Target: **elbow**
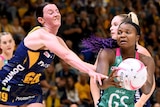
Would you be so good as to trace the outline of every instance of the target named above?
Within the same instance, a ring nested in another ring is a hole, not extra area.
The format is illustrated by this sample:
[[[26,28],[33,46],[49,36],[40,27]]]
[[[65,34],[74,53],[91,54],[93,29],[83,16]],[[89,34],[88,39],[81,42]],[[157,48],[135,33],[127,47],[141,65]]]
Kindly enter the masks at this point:
[[[71,66],[75,65],[76,62],[74,61],[76,61],[74,57],[75,56],[70,55],[72,54],[67,53],[65,54],[61,57],[62,60]]]
[[[155,82],[155,78],[153,77],[154,78],[150,81],[146,81],[146,82],[141,89],[142,89],[143,93],[147,95],[148,94],[153,93],[153,91],[154,91],[156,86]]]
[[[154,84],[147,84],[149,85],[144,85],[142,88],[142,90],[145,95],[148,95],[151,91],[153,86],[152,85]]]
[[[64,54],[61,58],[62,59],[66,62],[70,62],[70,60],[69,53]]]
[[[70,61],[69,60],[67,56],[68,55],[63,55],[65,56],[60,59],[62,59],[66,62]]]
[[[146,95],[148,95],[150,93],[151,89],[152,88],[148,88],[148,89],[142,92]]]
[[[143,94],[148,94],[153,93],[156,87],[155,83],[155,79],[153,82],[153,84],[149,84],[147,87],[147,91]]]

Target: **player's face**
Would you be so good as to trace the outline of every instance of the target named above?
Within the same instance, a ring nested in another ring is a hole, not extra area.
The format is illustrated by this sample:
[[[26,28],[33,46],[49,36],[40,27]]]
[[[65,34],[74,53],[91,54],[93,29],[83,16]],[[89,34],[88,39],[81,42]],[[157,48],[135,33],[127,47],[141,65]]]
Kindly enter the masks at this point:
[[[124,23],[120,25],[118,29],[117,42],[120,47],[130,47],[134,46],[135,48],[136,43],[138,40],[139,36],[137,36],[137,32],[135,27],[133,25]]]
[[[116,40],[117,40],[117,36],[118,28],[120,24],[122,21],[122,17],[118,16],[116,16],[112,19],[111,24],[110,30],[111,34],[111,37]]]
[[[13,52],[15,47],[15,43],[11,35],[9,34],[5,34],[7,35],[2,35],[0,39],[1,39],[0,42],[0,48],[1,48],[3,52],[8,53],[12,52],[11,53]]]
[[[56,5],[52,4],[49,4],[45,6],[43,10],[43,16],[44,22],[44,26],[46,26],[54,28],[55,27],[59,27],[61,24],[61,15]]]

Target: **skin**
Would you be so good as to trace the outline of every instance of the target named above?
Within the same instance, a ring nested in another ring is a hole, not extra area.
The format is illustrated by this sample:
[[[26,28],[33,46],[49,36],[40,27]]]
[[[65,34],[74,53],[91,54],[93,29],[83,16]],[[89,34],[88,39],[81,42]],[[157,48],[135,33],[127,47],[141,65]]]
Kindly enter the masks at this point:
[[[123,60],[129,58],[134,58],[135,56],[135,51],[136,41],[137,43],[139,39],[139,35],[138,37],[137,34],[136,29],[130,24],[126,24],[124,23],[119,26],[117,38],[117,42],[120,47],[121,51],[121,53]],[[97,65],[97,69],[96,71],[105,75],[108,75],[108,71],[107,70],[114,62],[116,57],[115,53],[115,49],[105,49],[100,52]],[[149,94],[152,88],[153,80],[153,76],[155,68],[155,66],[153,58],[139,53],[140,60],[139,58],[139,60],[143,62],[147,67],[148,74],[146,83],[143,85],[141,89],[144,94]],[[121,87],[118,84],[114,82],[114,78],[117,77],[113,74],[116,72],[113,72],[110,76],[109,74],[109,78],[104,80],[103,83],[104,84],[98,87],[101,89],[105,89],[110,87],[111,86]]]
[[[8,60],[12,57],[15,46],[15,42],[11,34],[7,32],[3,34],[1,32],[0,37],[0,44],[1,52],[2,50],[1,56],[3,56],[5,60]],[[1,69],[3,65],[4,67],[4,62],[2,58],[0,58],[0,69]]]
[[[120,24],[124,18],[121,16],[118,15],[114,17],[111,22],[110,33],[111,31],[111,37],[116,40],[117,40],[117,38],[118,28]],[[100,97],[100,90],[94,82],[93,84],[93,78],[91,78],[90,81],[90,85],[91,91],[93,98],[95,106],[97,106],[97,103]],[[145,103],[150,97],[154,91],[155,87],[155,80],[153,76],[153,81],[154,79],[152,89],[149,94],[146,95],[143,93],[140,98],[138,102],[136,102],[135,107],[143,107],[143,106]],[[147,56],[151,56],[149,52],[148,53],[147,49],[142,46],[138,44],[138,43],[137,41],[137,46],[138,52],[143,54]],[[95,63],[96,67],[97,65],[98,56],[97,59]]]
[[[45,6],[43,11],[44,15],[43,17],[39,17],[38,20],[44,27],[41,28],[27,35],[27,36],[24,40],[24,42],[25,46],[30,47],[30,49],[34,50],[41,49],[48,49],[53,52],[62,59],[66,62],[72,66],[76,67],[79,70],[83,72],[87,73],[91,76],[95,77],[96,80],[98,78],[99,80],[105,76],[103,76],[101,75],[93,72],[91,72],[95,70],[95,66],[92,65],[82,61],[78,56],[69,49],[65,43],[60,37],[56,36],[57,33],[61,23],[61,16],[57,7],[53,4],[48,4],[50,5]],[[58,47],[60,48],[57,48]]]
[[[95,70],[95,66],[82,61],[74,52],[70,50],[62,39],[56,35],[61,24],[61,15],[56,5],[54,4],[47,4],[43,9],[43,17],[39,17],[37,18],[38,22],[42,24],[44,26],[28,34],[24,39],[24,45],[30,49],[34,50],[38,50],[40,49],[44,50],[48,49],[49,50],[62,59],[70,65],[74,67],[80,71],[83,72],[87,73],[89,76],[94,78],[94,81],[98,80],[101,85],[101,79],[107,77],[99,73],[94,72]],[[26,107],[42,107],[44,106],[40,103],[32,103],[34,104],[30,104]],[[0,107],[10,107],[8,106],[0,105]]]

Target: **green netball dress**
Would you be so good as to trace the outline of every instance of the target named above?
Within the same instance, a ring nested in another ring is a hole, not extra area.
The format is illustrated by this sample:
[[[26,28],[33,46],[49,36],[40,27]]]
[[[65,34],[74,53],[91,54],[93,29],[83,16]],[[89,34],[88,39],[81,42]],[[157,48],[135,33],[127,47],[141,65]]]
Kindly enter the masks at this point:
[[[99,106],[97,107],[134,107],[134,99],[135,91],[127,90],[123,88],[110,87],[106,89],[101,91],[101,96],[97,105]],[[114,66],[118,66],[122,61],[122,57],[120,52],[120,48],[117,48],[116,51],[116,57],[115,62],[112,66],[112,67]],[[138,53],[136,51],[136,59],[139,59]],[[111,69],[110,68],[109,74],[111,73]]]

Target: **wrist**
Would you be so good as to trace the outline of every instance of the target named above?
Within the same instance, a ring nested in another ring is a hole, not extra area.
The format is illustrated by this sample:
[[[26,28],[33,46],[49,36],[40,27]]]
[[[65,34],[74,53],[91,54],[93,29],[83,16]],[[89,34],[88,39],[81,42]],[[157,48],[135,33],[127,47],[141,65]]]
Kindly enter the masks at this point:
[[[144,102],[140,100],[139,99],[137,103],[141,106],[145,105],[144,104]]]

